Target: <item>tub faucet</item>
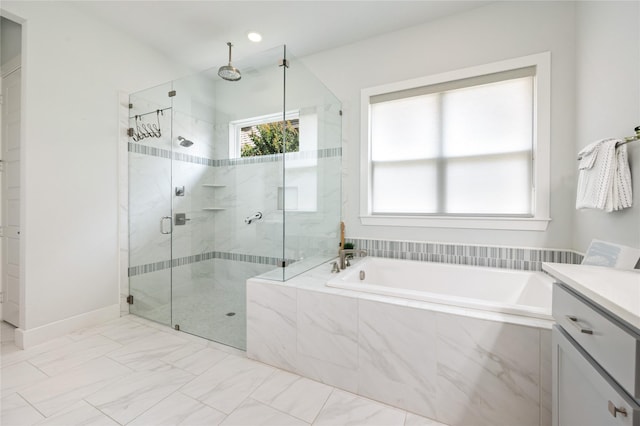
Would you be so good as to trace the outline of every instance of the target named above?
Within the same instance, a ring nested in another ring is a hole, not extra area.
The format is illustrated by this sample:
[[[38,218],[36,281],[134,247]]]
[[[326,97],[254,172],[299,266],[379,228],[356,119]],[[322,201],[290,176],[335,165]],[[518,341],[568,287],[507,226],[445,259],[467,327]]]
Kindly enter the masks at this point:
[[[352,254],[356,254],[361,256],[362,257],[366,256],[367,254],[366,250],[356,249],[342,249],[339,251],[340,267],[341,269],[345,269],[348,265],[347,260],[347,255]]]

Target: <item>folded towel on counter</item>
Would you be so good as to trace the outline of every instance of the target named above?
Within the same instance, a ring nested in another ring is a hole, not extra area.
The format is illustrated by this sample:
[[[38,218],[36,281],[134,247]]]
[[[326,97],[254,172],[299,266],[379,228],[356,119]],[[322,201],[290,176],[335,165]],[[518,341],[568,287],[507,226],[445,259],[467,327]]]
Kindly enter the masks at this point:
[[[626,146],[622,145],[616,148],[616,144],[622,140],[616,139],[604,139],[586,146],[579,154],[579,171],[576,204],[576,209],[589,208],[600,209],[610,212],[632,206],[631,178],[627,155]]]
[[[635,248],[600,240],[593,239],[582,261],[581,265],[605,266],[620,269],[633,269],[636,265],[640,264],[640,248]]]

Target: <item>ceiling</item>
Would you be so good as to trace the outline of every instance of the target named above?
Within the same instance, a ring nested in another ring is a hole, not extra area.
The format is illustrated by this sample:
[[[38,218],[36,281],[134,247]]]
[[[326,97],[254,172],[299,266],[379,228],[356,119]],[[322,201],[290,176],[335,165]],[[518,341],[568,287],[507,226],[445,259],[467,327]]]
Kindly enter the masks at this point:
[[[416,25],[487,4],[490,1],[377,1],[210,1],[85,1],[68,2],[83,12],[128,34],[174,60],[195,71],[222,65],[227,61],[227,40],[234,43],[233,56],[234,60],[283,44],[296,56],[300,57],[351,43],[385,33]],[[248,31],[257,31],[263,35],[263,41],[259,43],[250,42],[247,38]]]

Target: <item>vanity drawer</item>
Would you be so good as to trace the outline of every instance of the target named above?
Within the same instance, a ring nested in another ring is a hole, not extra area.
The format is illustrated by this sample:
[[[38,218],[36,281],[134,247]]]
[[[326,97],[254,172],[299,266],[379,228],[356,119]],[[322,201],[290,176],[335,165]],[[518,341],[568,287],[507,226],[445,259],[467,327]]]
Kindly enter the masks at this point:
[[[552,352],[554,369],[552,390],[553,398],[553,426],[640,426],[640,406],[626,394],[590,356],[585,352],[562,330],[558,326],[554,326],[552,333]]]
[[[636,336],[616,323],[609,317],[568,290],[560,284],[556,283],[553,288],[553,298],[552,307],[553,315],[558,324],[578,343],[583,347],[599,365],[604,368],[617,383],[636,399],[640,401],[640,342]]]

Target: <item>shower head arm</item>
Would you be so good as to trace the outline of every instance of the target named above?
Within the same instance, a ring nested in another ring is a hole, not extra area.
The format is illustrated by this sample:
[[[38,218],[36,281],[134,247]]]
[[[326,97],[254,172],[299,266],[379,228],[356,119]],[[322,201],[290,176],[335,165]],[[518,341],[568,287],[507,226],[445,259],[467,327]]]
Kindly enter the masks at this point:
[[[229,48],[229,64],[231,67],[232,57],[232,44],[231,42],[227,42],[227,44]]]

